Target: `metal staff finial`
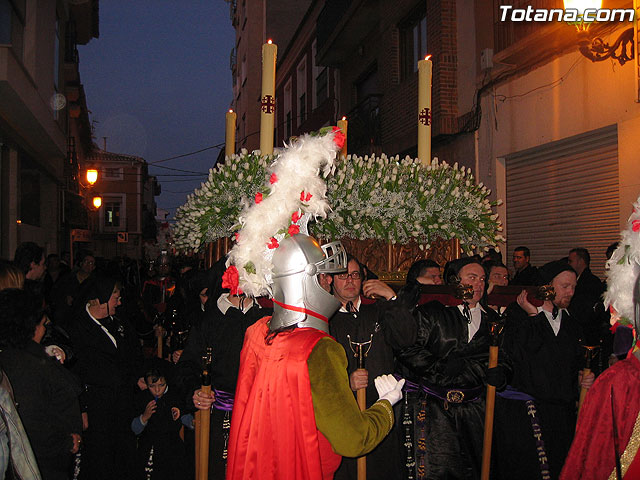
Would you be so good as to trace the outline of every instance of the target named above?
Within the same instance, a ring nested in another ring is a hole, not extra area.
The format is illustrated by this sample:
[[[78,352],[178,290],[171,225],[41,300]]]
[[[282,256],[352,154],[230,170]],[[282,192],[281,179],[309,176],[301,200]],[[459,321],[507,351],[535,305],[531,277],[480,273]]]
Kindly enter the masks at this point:
[[[347,340],[348,338],[350,348],[354,355],[358,360],[358,368],[364,368],[364,361],[366,357],[372,346],[373,334],[370,335],[370,340],[365,342],[356,342],[352,341],[350,335],[347,335]]]

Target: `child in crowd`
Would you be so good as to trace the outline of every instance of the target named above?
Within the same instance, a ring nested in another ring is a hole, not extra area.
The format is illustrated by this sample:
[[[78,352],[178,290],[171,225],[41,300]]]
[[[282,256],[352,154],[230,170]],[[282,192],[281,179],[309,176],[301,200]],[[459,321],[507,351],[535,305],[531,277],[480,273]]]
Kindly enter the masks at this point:
[[[166,376],[158,367],[152,367],[145,373],[144,380],[147,388],[139,393],[136,403],[136,411],[143,412],[132,420],[131,427],[135,434],[139,436],[138,447],[138,466],[139,478],[150,480],[183,478],[186,462],[184,444],[179,434],[182,424],[180,420],[181,413],[177,389],[170,389],[167,383]]]

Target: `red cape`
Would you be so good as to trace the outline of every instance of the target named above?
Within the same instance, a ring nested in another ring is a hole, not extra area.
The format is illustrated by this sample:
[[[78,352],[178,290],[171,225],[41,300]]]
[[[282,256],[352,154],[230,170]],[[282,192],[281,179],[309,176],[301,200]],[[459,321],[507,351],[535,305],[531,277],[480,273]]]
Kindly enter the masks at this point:
[[[587,394],[578,419],[576,434],[559,480],[594,480],[607,479],[615,468],[615,462],[610,392],[613,386],[616,423],[618,431],[618,442],[620,456],[628,447],[632,452],[633,444],[630,440],[636,421],[640,412],[640,361],[630,353],[626,359],[618,362],[601,374]],[[640,455],[636,455],[623,480],[640,479]]]
[[[330,480],[339,465],[341,457],[333,452],[327,439],[317,430],[308,371],[307,359],[317,342],[328,334],[311,328],[299,328],[276,336],[270,345],[265,344],[265,337],[268,331],[267,323],[270,317],[264,317],[247,330],[242,351],[238,382],[235,396],[228,452],[227,480],[257,479],[266,480]]]

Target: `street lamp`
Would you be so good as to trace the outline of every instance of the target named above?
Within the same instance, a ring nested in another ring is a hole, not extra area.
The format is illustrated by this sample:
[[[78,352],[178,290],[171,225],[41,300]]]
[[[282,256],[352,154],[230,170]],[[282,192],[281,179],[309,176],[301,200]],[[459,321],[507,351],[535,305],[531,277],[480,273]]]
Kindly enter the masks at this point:
[[[95,184],[97,182],[98,178],[98,170],[97,170],[93,168],[89,168],[86,172],[86,179],[87,183],[91,186]]]
[[[615,59],[622,65],[634,58],[634,31],[632,26],[621,33],[614,43],[610,45],[599,37],[592,38],[588,31],[589,27],[593,22],[597,21],[593,14],[601,8],[601,0],[564,0],[564,4],[565,10],[570,9],[578,10],[580,20],[572,24],[576,25],[579,50],[582,55],[594,62],[602,61],[611,58]],[[585,15],[586,10],[590,11],[591,15]],[[616,53],[619,49],[620,53]]]
[[[96,210],[100,208],[102,205],[102,197],[98,196],[94,196],[92,200],[92,204],[93,206]]]

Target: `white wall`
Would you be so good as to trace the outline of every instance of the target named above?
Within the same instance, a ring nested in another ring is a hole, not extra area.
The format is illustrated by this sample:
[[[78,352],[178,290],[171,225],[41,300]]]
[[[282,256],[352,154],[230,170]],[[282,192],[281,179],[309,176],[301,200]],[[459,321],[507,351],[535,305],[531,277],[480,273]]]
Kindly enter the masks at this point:
[[[636,101],[637,90],[633,61],[622,66],[609,60],[593,63],[576,52],[561,57],[527,74],[498,87],[482,99],[483,117],[478,136],[478,149],[480,161],[479,179],[496,191],[494,195],[504,198],[504,169],[499,159],[509,154],[612,124],[618,124],[620,195],[620,221],[623,228],[630,211],[630,203],[636,199],[640,193],[640,113],[640,105]],[[504,207],[500,212],[504,220]],[[584,172],[588,175],[588,165]]]

